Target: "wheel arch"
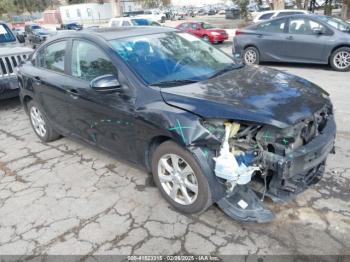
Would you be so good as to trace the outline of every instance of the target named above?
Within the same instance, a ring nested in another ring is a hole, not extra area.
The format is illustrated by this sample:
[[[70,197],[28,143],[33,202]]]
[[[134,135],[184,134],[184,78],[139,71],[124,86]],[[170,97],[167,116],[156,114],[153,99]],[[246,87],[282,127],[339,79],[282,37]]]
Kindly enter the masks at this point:
[[[152,138],[148,144],[147,149],[145,152],[145,163],[146,169],[148,173],[151,173],[152,167],[151,162],[152,164],[152,157],[153,153],[158,146],[163,143],[170,140],[175,142],[175,140],[168,136],[163,135],[159,135]]]
[[[34,99],[29,95],[25,95],[23,98],[23,105],[26,113],[28,113],[28,103]]]
[[[328,55],[328,63],[330,63],[330,59],[334,51],[338,50],[337,49],[345,47],[350,48],[350,44],[348,44],[344,43],[346,44],[341,44],[337,45],[331,49],[331,50]]]

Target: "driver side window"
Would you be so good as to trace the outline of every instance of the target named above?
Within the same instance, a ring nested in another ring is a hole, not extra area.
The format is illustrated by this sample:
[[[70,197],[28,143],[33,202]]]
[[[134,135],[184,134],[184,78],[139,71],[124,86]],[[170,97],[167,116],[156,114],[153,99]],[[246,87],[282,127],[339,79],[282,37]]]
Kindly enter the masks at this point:
[[[112,74],[117,76],[117,71],[113,64],[107,56],[101,49],[94,45],[84,41],[73,41],[72,57],[71,70],[72,75],[81,79],[85,80],[90,81],[97,77],[108,74]]]

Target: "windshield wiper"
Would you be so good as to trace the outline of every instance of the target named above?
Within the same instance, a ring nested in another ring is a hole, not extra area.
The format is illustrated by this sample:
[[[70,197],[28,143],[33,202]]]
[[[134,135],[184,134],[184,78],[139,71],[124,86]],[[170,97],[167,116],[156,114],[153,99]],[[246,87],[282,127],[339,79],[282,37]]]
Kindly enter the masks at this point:
[[[228,66],[224,67],[224,68],[219,70],[209,77],[209,79],[211,79],[223,74],[229,71],[243,67],[243,64],[231,64]]]
[[[175,80],[161,81],[150,84],[150,86],[154,86],[165,87],[177,86],[189,84],[198,82],[198,80],[184,79],[177,79],[179,80]]]

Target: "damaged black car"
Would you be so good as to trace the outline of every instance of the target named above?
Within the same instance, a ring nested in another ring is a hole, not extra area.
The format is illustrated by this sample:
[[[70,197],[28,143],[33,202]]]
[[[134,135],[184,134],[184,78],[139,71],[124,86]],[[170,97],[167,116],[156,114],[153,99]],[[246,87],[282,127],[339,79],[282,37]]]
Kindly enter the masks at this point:
[[[278,203],[288,201],[318,181],[323,175],[328,154],[333,152],[336,129],[332,105],[328,94],[319,87],[299,77],[268,68],[236,64],[231,57],[207,43],[189,34],[168,28],[134,27],[97,29],[92,32],[71,32],[63,33],[47,41],[36,50],[31,60],[20,66],[18,74],[22,102],[35,132],[42,141],[49,142],[64,136],[76,138],[108,151],[117,157],[142,167],[152,174],[155,182],[164,198],[178,211],[186,213],[201,213],[215,202],[226,213],[237,220],[251,222],[269,222],[275,215],[263,205],[267,196]]]

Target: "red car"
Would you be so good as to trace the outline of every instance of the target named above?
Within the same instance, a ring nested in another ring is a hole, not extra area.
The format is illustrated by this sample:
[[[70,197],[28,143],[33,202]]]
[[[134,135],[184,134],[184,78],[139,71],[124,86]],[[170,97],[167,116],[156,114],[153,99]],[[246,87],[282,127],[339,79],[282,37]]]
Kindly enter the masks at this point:
[[[207,23],[201,22],[184,22],[186,23],[182,23],[176,27],[178,29],[189,33],[199,37],[206,41],[213,43],[222,43],[223,41],[228,39],[228,35],[226,31],[222,29],[218,29],[211,25]]]

